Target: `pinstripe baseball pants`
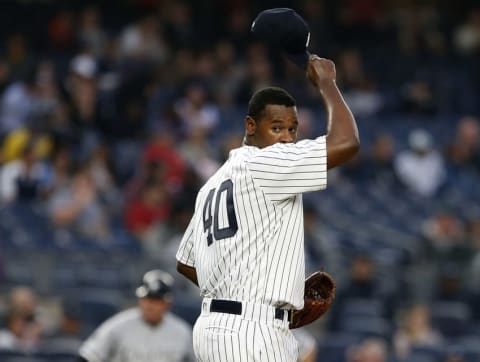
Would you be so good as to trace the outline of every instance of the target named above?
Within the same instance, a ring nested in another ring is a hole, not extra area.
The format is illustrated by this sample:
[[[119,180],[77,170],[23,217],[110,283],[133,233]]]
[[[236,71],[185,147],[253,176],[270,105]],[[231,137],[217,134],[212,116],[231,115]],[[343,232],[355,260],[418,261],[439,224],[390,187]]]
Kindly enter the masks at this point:
[[[211,299],[205,298],[202,302],[201,314],[195,324],[193,332],[193,342],[196,359],[201,362],[262,362],[266,361],[277,362],[297,362],[298,352],[297,341],[288,328],[288,317],[286,312],[282,319],[275,318],[275,308],[271,306],[242,302],[241,314],[211,312]]]

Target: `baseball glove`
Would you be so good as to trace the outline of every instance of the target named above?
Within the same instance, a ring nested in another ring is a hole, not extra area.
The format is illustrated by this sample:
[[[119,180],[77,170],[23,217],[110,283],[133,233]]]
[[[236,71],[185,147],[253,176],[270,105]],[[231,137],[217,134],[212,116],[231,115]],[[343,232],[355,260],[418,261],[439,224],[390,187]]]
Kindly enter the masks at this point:
[[[304,308],[300,310],[292,310],[289,326],[290,329],[298,328],[311,323],[321,317],[329,308],[333,302],[335,296],[336,284],[333,278],[327,273],[323,271],[317,271],[306,278],[305,285]]]

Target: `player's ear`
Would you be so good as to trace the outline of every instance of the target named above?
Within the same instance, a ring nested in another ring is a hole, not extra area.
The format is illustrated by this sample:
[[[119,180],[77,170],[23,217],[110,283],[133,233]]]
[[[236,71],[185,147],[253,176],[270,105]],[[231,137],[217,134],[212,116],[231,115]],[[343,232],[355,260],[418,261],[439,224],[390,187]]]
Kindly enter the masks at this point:
[[[252,117],[248,116],[245,119],[245,123],[246,135],[248,136],[252,136],[255,134],[256,128],[256,122]]]

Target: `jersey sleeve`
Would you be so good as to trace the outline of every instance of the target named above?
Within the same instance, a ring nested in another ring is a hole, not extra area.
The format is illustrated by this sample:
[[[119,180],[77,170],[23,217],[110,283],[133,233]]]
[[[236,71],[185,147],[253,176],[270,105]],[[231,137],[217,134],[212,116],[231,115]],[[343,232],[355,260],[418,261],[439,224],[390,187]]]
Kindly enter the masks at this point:
[[[195,267],[194,239],[195,227],[194,229],[195,221],[195,214],[191,220],[183,236],[176,254],[176,259],[181,263],[187,265],[191,267]]]
[[[260,186],[266,195],[274,202],[278,202],[286,199],[298,194],[325,189],[327,185],[327,158],[326,137],[323,136],[313,140],[303,140],[297,143],[284,144],[278,143],[269,147],[262,149],[247,161],[248,167],[256,184]]]
[[[112,319],[105,322],[97,328],[94,332],[80,347],[79,351],[79,355],[85,359],[90,362],[105,362],[109,361],[110,353],[112,348],[114,344],[113,325],[114,324]]]

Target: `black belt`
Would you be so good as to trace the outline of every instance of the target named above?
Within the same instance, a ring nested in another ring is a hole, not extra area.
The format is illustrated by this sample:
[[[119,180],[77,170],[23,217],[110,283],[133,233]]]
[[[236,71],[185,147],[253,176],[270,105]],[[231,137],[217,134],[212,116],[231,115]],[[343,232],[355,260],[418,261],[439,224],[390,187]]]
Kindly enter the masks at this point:
[[[214,312],[232,314],[241,315],[242,311],[242,303],[237,301],[226,300],[216,299],[212,299],[210,306],[210,312]],[[286,311],[288,314],[288,318],[290,321],[290,310],[283,309],[279,308],[275,308],[275,319],[283,320]]]

